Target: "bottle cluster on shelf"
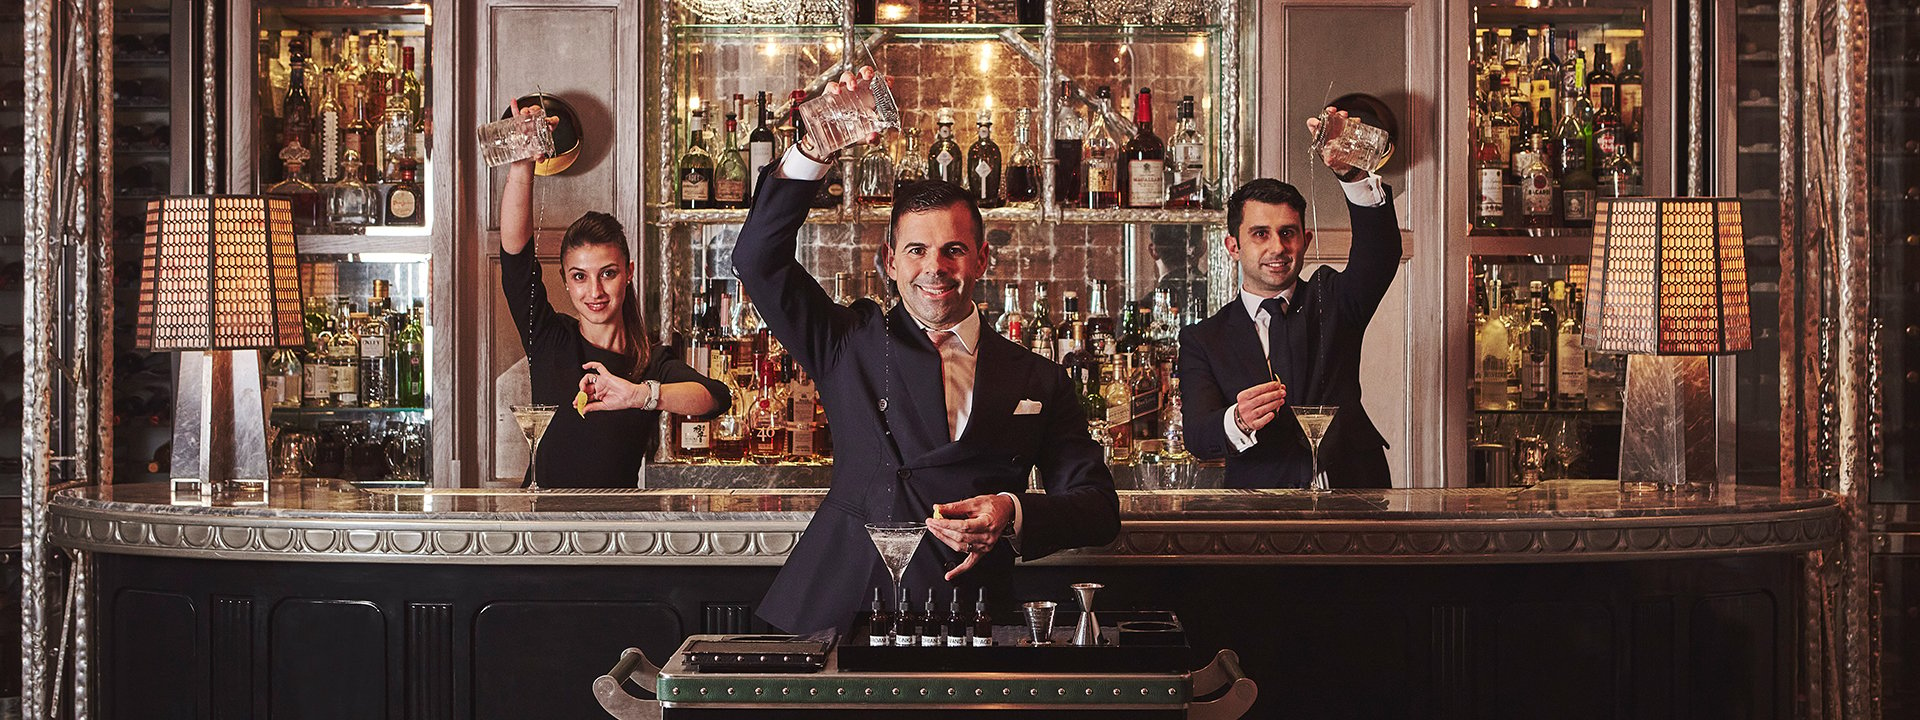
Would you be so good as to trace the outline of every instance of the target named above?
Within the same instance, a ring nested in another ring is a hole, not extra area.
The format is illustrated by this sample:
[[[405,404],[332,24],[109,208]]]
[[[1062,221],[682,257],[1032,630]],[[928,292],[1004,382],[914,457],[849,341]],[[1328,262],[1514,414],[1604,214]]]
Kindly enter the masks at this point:
[[[1552,24],[1532,29],[1518,25],[1509,30],[1481,29],[1475,36],[1469,74],[1473,81],[1472,124],[1473,172],[1471,204],[1474,227],[1486,230],[1592,227],[1596,198],[1640,195],[1643,187],[1641,125],[1644,114],[1640,42],[1627,41],[1617,75],[1606,33],[1596,33],[1589,57],[1575,29],[1560,34]]]
[[[1185,448],[1175,372],[1180,315],[1165,291],[1155,291],[1153,303],[1125,303],[1117,320],[1108,310],[1108,282],[1094,279],[1088,286],[1089,303],[1084,314],[1076,291],[1063,292],[1057,312],[1046,281],[1035,281],[1030,304],[1021,302],[1020,288],[1010,283],[1002,287],[1000,309],[979,302],[984,327],[1066,367],[1088,420],[1090,434],[1102,445],[1110,465],[1128,465],[1139,461],[1172,462],[1191,459]],[[713,280],[704,297],[696,298],[691,332],[683,335],[682,350],[690,367],[726,385],[733,397],[729,411],[707,422],[674,415],[666,456],[685,463],[830,463],[832,438],[815,383],[764,327],[750,299],[739,294],[732,280]],[[864,298],[889,308],[894,301],[876,271],[869,271],[858,280],[850,273],[837,273],[831,289],[837,302],[847,305]]]
[[[1188,95],[1178,104],[1178,124],[1164,141],[1154,130],[1151,88],[1138,89],[1131,127],[1110,121],[1111,90],[1100,86],[1092,111],[1084,116],[1064,81],[1054,112],[1053,156],[1057,159],[1054,199],[1062,208],[1194,208],[1218,206],[1217,190],[1205,180],[1207,144],[1194,122],[1194,98]],[[850,192],[854,201],[869,206],[889,206],[896,188],[924,179],[939,179],[966,188],[984,209],[1038,202],[1042,187],[1042,156],[1033,136],[1035,116],[1033,107],[1014,110],[1013,146],[1005,151],[993,136],[993,108],[981,107],[974,112],[975,140],[963,150],[954,128],[963,111],[944,105],[935,114],[936,126],[930,143],[922,150],[919,128],[904,128],[898,150],[888,141],[850,148],[847,158],[832,165],[813,206],[824,208],[839,207]],[[792,91],[788,110],[776,127],[767,92],[758,93],[751,133],[741,123],[749,109],[743,94],[733,94],[731,104],[709,108],[696,97],[689,101],[686,147],[677,166],[678,206],[687,209],[748,207],[761,170],[808,133],[796,107],[807,98],[803,90]],[[714,112],[724,112],[719,134],[709,132]]]
[[[876,647],[988,647],[993,645],[992,618],[987,608],[984,589],[978,589],[970,611],[962,604],[960,588],[954,588],[946,610],[940,609],[934,588],[928,588],[923,609],[916,609],[912,601],[912,592],[904,586],[899,589],[894,609],[890,612],[882,599],[882,589],[875,586],[868,616],[865,623],[868,629],[867,644]]]
[[[1532,280],[1524,287],[1502,281],[1496,267],[1476,277],[1472,387],[1473,407],[1482,411],[1523,410],[1574,410],[1619,411],[1625,379],[1625,355],[1587,351],[1582,344],[1582,305],[1578,283]]]
[[[310,427],[302,423],[280,421],[274,422],[271,446],[271,472],[276,477],[303,478],[336,478],[353,482],[419,483],[430,476],[427,424],[414,418],[397,416],[380,418],[321,418]]]
[[[273,351],[265,362],[263,392],[274,408],[424,408],[426,399],[424,364],[424,309],[417,303],[409,310],[396,309],[389,296],[389,286],[386,280],[374,280],[372,297],[366,299],[362,312],[347,298],[307,297],[304,315],[307,342],[304,348],[284,348]]]
[[[265,192],[290,198],[294,208],[296,229],[302,232],[346,232],[377,225],[416,226],[424,224],[424,205],[419,174],[425,160],[430,109],[425,103],[426,87],[416,68],[416,48],[388,30],[261,31],[258,75],[262,177],[280,177]]]

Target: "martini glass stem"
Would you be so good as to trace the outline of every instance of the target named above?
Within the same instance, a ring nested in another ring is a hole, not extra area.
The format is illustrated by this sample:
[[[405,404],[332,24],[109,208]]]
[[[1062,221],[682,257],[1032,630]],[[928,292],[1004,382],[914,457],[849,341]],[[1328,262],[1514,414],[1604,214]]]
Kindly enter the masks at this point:
[[[1310,447],[1312,475],[1310,477],[1309,490],[1316,492],[1324,491],[1328,489],[1321,483],[1320,468],[1318,461],[1318,448],[1320,441],[1315,439],[1310,442]]]
[[[529,438],[530,448],[528,471],[528,489],[533,490],[540,490],[537,481],[536,469],[537,449],[541,438],[537,436]]]

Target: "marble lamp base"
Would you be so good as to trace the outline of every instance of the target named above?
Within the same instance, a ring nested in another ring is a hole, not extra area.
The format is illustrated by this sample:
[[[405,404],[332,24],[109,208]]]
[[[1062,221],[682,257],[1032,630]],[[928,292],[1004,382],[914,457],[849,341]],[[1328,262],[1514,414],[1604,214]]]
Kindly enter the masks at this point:
[[[181,351],[177,373],[171,463],[172,483],[175,493],[202,495],[250,488],[264,490],[268,477],[265,405],[261,390],[260,353],[256,350]]]
[[[1631,355],[1628,360],[1619,466],[1622,489],[1633,491],[1709,489],[1717,482],[1718,462],[1715,404],[1707,356],[1675,356]]]

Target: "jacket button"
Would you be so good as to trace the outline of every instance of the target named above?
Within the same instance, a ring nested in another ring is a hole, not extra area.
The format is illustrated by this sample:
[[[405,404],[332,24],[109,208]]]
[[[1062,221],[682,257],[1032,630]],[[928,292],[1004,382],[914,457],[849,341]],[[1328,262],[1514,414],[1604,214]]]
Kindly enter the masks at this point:
[[[907,480],[911,478],[912,472],[906,469],[902,469],[897,472],[897,477],[902,480]]]

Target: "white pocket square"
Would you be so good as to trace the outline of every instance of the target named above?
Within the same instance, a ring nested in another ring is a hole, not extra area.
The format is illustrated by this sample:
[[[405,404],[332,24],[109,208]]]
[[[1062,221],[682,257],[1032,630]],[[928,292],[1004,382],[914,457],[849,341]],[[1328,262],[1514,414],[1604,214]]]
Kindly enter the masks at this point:
[[[1014,415],[1035,415],[1040,413],[1042,409],[1042,404],[1038,401],[1027,399],[1029,400],[1021,400],[1014,411]]]

